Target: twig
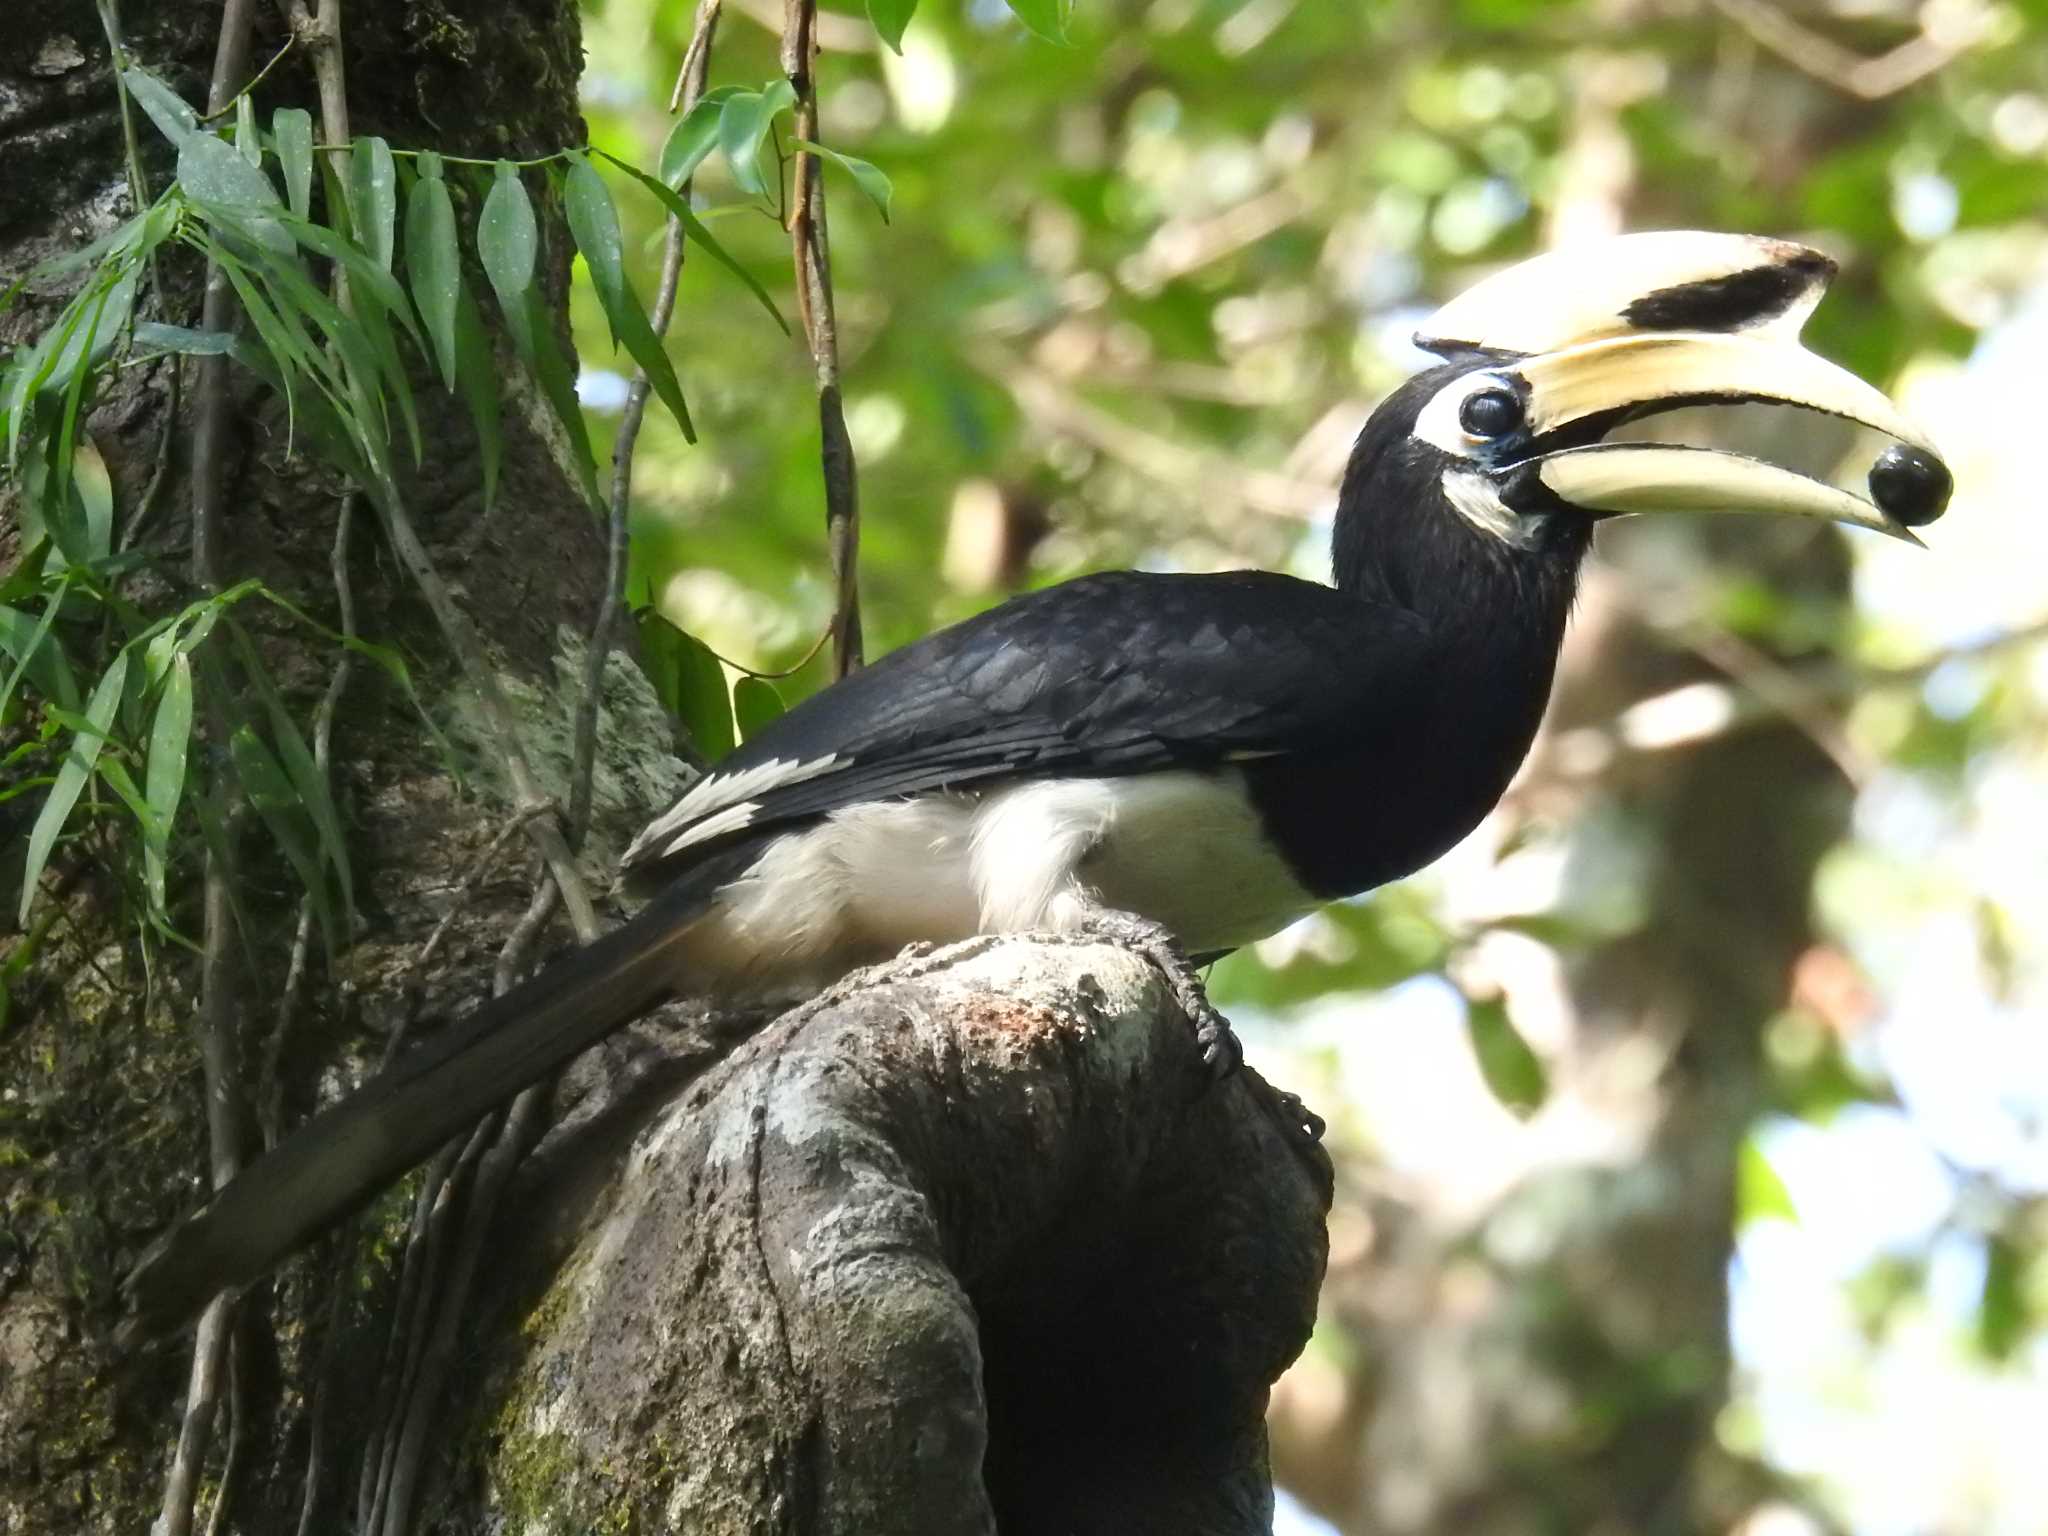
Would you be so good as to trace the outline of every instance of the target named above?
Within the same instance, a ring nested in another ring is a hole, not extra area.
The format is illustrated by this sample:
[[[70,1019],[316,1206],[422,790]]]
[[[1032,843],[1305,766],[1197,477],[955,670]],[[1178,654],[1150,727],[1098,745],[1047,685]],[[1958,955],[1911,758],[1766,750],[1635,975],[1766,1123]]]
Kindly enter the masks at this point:
[[[228,1351],[228,1441],[218,1486],[207,1524],[207,1536],[226,1536],[232,1530],[235,1503],[248,1468],[248,1444],[251,1431],[251,1409],[249,1385],[250,1363],[246,1340],[249,1330],[245,1314],[239,1328],[232,1328]]]
[[[296,44],[298,40],[296,33],[288,32],[286,39],[267,62],[224,104],[202,115],[199,120],[203,122],[210,122],[222,117],[234,108],[241,98],[252,92],[262,81],[286,56]]]
[[[203,1311],[197,1327],[185,1408],[178,1442],[167,1478],[162,1514],[152,1527],[152,1536],[189,1536],[198,1483],[210,1443],[230,1330],[231,1298],[224,1294],[215,1297]]]
[[[240,1003],[231,951],[233,817],[226,835],[206,852],[203,874],[199,1029],[208,1129],[211,1184],[217,1190],[231,1180],[239,1166],[246,1124],[237,1061]],[[156,1527],[157,1536],[189,1536],[199,1476],[209,1450],[234,1302],[220,1295],[205,1308],[195,1341],[186,1408]],[[222,514],[228,423],[226,358],[199,358],[192,472],[193,579],[202,592],[223,587]],[[245,68],[254,0],[227,0],[222,14],[209,93],[210,107],[229,97]],[[232,301],[225,275],[210,263],[206,283],[202,322],[208,330],[224,330],[231,323]],[[216,750],[227,741],[222,703],[210,689],[206,714]]]
[[[837,333],[831,279],[825,196],[820,158],[809,151],[799,151],[794,159],[788,225],[794,252],[798,306],[813,358],[817,385],[828,542],[835,582],[834,655],[836,675],[842,678],[862,664],[863,650],[858,589],[859,520],[856,467],[841,400]],[[819,46],[817,0],[786,0],[780,63],[797,96],[794,112],[794,136],[814,144],[819,141],[815,70]]]
[[[817,46],[824,51],[844,53],[875,53],[881,51],[880,39],[868,21],[855,16],[827,12],[817,17],[816,34]],[[785,25],[786,16],[779,14],[774,0],[732,0],[735,10],[771,33],[781,33]]]
[[[485,849],[473,860],[452,890],[449,905],[410,964],[399,989],[403,1005],[400,1024],[385,1046],[379,1070],[389,1066],[404,1042],[416,1017],[424,985],[424,972],[465,906],[465,900],[495,863],[511,839],[520,833],[531,818],[557,810],[552,800],[523,807],[499,829]]]
[[[1810,29],[1765,0],[1714,0],[1716,8],[1767,50],[1819,82],[1865,101],[1876,101],[1905,90],[1932,75],[1974,45],[1982,35],[1981,24],[1959,39],[1939,39],[1927,31],[1875,57],[1865,57]]]
[[[571,794],[567,816],[567,833],[571,846],[579,848],[587,831],[592,802],[596,732],[604,670],[614,646],[624,595],[633,460],[652,388],[646,369],[636,367],[612,455],[607,554],[606,589],[589,640],[575,725]],[[703,94],[711,55],[723,0],[701,0],[672,96],[671,111],[688,111]],[[685,249],[685,232],[680,220],[667,216],[663,267],[651,324],[656,338],[664,338],[671,322]],[[686,203],[691,195],[691,183],[686,180],[676,191]]]
[[[301,898],[290,959],[275,1022],[266,1049],[258,1080],[258,1101],[266,1149],[274,1147],[282,1132],[281,1066],[309,965],[314,922],[313,902],[310,892]],[[339,632],[347,641],[356,638],[355,610],[348,568],[350,536],[359,493],[348,491],[341,498],[329,568],[337,599]],[[313,762],[323,780],[331,780],[332,726],[351,671],[351,651],[343,644],[314,721]]]

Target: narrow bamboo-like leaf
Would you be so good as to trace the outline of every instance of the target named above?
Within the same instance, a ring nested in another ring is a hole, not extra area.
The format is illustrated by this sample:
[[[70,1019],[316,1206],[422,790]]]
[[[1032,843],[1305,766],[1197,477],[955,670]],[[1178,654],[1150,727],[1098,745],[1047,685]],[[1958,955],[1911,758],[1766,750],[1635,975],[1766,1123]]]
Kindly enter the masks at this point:
[[[1026,27],[1049,42],[1064,45],[1069,42],[1068,26],[1072,13],[1072,0],[1007,0],[1010,9]]]
[[[235,149],[252,167],[261,168],[262,150],[254,114],[253,98],[246,91],[236,100],[236,124]]]
[[[344,313],[299,268],[295,260],[266,263],[258,275],[279,289],[284,302],[279,309],[312,317],[338,351],[345,366],[347,383],[335,401],[345,420],[354,420],[358,444],[373,463],[389,457],[389,432],[380,377],[397,398],[417,453],[420,439],[409,384],[377,298],[360,293],[353,313]],[[389,284],[389,275],[378,273]]]
[[[916,9],[917,0],[867,0],[868,15],[878,34],[893,52],[901,54],[901,38]]]
[[[151,73],[138,67],[131,66],[121,71],[121,80],[132,97],[169,141],[181,148],[187,139],[202,132],[197,113],[170,87]]]
[[[748,740],[784,713],[787,707],[776,689],[767,680],[751,676],[743,676],[735,684],[733,690],[733,711],[741,741]]]
[[[70,748],[30,833],[22,881],[18,920],[25,927],[43,869],[100,756],[105,737],[81,732],[74,734]],[[100,733],[108,731],[121,698],[129,662],[128,652],[119,652],[95,688],[84,717]]]
[[[689,441],[696,441],[679,380],[624,269],[623,239],[611,194],[602,177],[583,155],[570,154],[565,201],[570,229],[586,261],[616,344],[621,342],[643,371]]]
[[[702,643],[668,621],[651,607],[637,615],[643,656],[650,679],[665,709],[686,728],[697,751],[711,762],[731,752],[735,741],[732,703],[720,663]]]
[[[725,102],[742,91],[737,86],[723,86],[705,92],[675,124],[661,150],[658,165],[660,179],[671,188],[680,188],[717,144],[722,109]]]
[[[325,773],[321,773],[301,732],[263,664],[262,658],[243,630],[230,619],[230,630],[247,679],[269,718],[272,747],[294,790],[297,802],[311,820],[317,834],[321,863],[333,871],[342,897],[344,913],[353,913],[352,879],[346,843]]]
[[[533,282],[538,236],[534,211],[516,168],[502,159],[495,164],[493,184],[480,214],[477,235],[479,257],[509,323],[514,323],[514,311],[524,316],[524,299]]]
[[[456,389],[457,361],[456,328],[462,278],[452,199],[441,174],[439,156],[421,154],[419,161],[420,174],[409,192],[405,223],[406,270],[410,287],[445,387],[452,392]]]
[[[20,677],[27,676],[45,697],[70,710],[79,707],[75,678],[61,643],[51,638],[51,626],[62,602],[54,595],[37,619],[10,607],[0,607],[0,648],[13,662],[4,688],[0,688],[0,717],[4,715]]]
[[[351,202],[356,222],[356,239],[384,271],[390,271],[394,248],[396,212],[396,170],[389,144],[379,136],[357,137],[351,159]]]
[[[288,453],[301,404],[294,382],[303,377],[310,379],[333,408],[338,420],[346,415],[347,380],[308,331],[301,316],[293,307],[275,304],[257,275],[231,254],[217,247],[209,252],[230,281],[265,350],[279,371],[279,383],[288,408]]]
[[[662,204],[669,214],[681,223],[687,236],[709,255],[744,283],[785,333],[789,333],[789,326],[763,285],[724,249],[680,195],[660,181],[617,157],[600,150],[606,159],[632,177]]]
[[[138,321],[133,330],[135,344],[152,352],[188,355],[228,355],[233,352],[236,338],[231,331],[209,331],[152,321]]]
[[[503,454],[503,436],[500,422],[498,369],[490,340],[485,331],[474,299],[466,284],[458,288],[455,321],[456,364],[458,380],[478,438],[481,466],[483,509],[487,514],[494,505]]]
[[[1509,1110],[1525,1115],[1540,1107],[1548,1094],[1548,1076],[1541,1061],[1509,1020],[1505,1007],[1499,1000],[1469,1001],[1467,1011],[1468,1034],[1483,1077],[1496,1098]]]
[[[793,146],[822,156],[837,164],[849,173],[858,187],[878,210],[885,224],[889,221],[893,188],[889,177],[872,163],[807,140],[793,138],[790,142]]]
[[[758,162],[759,152],[773,118],[760,92],[739,91],[726,100],[721,106],[718,138],[735,182],[743,191],[756,196],[765,195],[767,188]]]
[[[78,444],[71,461],[71,484],[84,511],[84,522],[89,558],[95,562],[106,559],[111,552],[113,515],[113,490],[111,476],[103,458],[96,447],[88,441]]]
[[[145,845],[160,836],[160,828],[154,811],[143,796],[126,767],[116,755],[103,755],[97,765],[98,776],[127,807],[142,833]]]
[[[109,351],[118,340],[130,317],[140,269],[131,267],[109,289],[88,323],[51,377],[53,383],[69,368],[56,440],[48,463],[53,473],[52,494],[64,513],[70,512],[74,489],[72,477],[79,445],[79,429],[96,359]],[[67,548],[65,553],[75,561],[102,558],[108,550],[91,537],[92,509],[89,504],[80,509],[86,514],[78,523],[82,552]]]
[[[309,112],[300,108],[281,108],[273,114],[272,132],[284,177],[290,211],[301,218],[309,217],[313,154],[312,124]]]
[[[529,360],[545,394],[569,438],[580,487],[594,510],[603,507],[603,498],[596,478],[594,452],[568,363],[556,341],[538,291],[526,293],[523,329],[533,349]]]
[[[18,354],[10,363],[7,374],[8,384],[5,407],[8,445],[7,462],[11,469],[19,462],[19,445],[32,413],[32,403],[53,374],[59,360],[90,315],[96,314],[105,294],[97,280],[68,303],[56,320],[24,354]]]
[[[204,133],[190,135],[179,148],[178,179],[189,196],[210,214],[224,215],[231,228],[245,232],[252,241],[270,251],[289,254],[293,242],[274,217],[283,206],[268,176],[214,134]]]
[[[289,861],[310,899],[330,955],[337,945],[330,894],[315,847],[290,780],[253,727],[245,722],[231,732],[228,752],[249,804],[258,814]]]
[[[585,259],[607,320],[614,347],[621,343],[620,295],[626,286],[623,259],[623,236],[609,190],[585,157],[572,151],[568,156],[564,207],[571,234]]]
[[[353,293],[359,297],[366,294],[397,319],[423,350],[428,346],[413,319],[412,308],[399,281],[355,242],[320,224],[287,215],[283,221],[289,232],[303,245],[317,254],[342,265],[349,274]]]

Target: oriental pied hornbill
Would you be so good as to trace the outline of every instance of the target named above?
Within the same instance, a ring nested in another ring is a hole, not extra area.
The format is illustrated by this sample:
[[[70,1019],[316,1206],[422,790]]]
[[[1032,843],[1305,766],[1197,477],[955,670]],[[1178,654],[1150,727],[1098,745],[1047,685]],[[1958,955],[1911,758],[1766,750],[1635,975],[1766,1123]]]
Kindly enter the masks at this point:
[[[1619,512],[1753,512],[1836,520],[1906,537],[1946,505],[1950,476],[1925,439],[1874,389],[1799,347],[1796,338],[1834,266],[1797,244],[1730,235],[1660,232],[1535,259],[1484,281],[1437,313],[1417,340],[1443,360],[1391,393],[1357,438],[1336,510],[1333,587],[1273,574],[1099,574],[1019,598],[905,648],[814,696],[748,741],[646,828],[625,857],[629,872],[659,887],[639,916],[452,1027],[301,1129],[163,1241],[130,1278],[130,1338],[177,1323],[218,1290],[249,1282],[483,1113],[666,997],[796,993],[904,946],[992,931],[1091,930],[1137,942],[1168,966],[1212,1065],[1230,1063],[1232,1043],[1180,954],[1224,950],[1270,933],[1321,903],[1407,875],[1451,847],[1493,807],[1533,740],[1594,522]],[[1772,401],[1863,422],[1897,440],[1871,471],[1869,501],[1763,461],[1699,448],[1602,440],[1618,424],[1679,405]]]

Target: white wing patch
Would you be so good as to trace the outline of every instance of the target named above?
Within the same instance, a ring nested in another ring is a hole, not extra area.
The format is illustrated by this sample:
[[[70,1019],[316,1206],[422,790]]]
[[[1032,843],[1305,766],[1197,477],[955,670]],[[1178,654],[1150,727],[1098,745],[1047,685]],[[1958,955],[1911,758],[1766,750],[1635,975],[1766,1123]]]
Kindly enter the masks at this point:
[[[734,773],[714,772],[689,790],[678,802],[641,832],[621,861],[628,866],[670,856],[689,847],[749,826],[761,809],[760,798],[772,791],[810,780],[842,766],[836,753],[803,761],[774,758]]]

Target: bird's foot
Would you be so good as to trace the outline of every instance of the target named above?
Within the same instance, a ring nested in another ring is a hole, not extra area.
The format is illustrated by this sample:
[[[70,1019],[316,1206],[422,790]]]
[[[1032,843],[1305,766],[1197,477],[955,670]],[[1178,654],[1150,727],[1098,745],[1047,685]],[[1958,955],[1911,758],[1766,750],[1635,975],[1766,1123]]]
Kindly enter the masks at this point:
[[[1089,914],[1079,929],[1083,934],[1116,943],[1137,952],[1157,967],[1166,979],[1175,1000],[1194,1026],[1195,1040],[1212,1079],[1219,1081],[1235,1072],[1243,1061],[1243,1050],[1227,1019],[1214,1006],[1184,947],[1166,927],[1136,914],[1110,909],[1097,909]]]

